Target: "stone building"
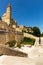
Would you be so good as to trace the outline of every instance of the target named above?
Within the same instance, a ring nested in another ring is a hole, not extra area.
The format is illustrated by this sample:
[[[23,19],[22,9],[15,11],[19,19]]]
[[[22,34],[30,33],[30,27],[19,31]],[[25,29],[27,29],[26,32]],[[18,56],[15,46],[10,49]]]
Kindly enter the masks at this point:
[[[2,21],[6,22],[6,23],[14,28],[18,27],[17,26],[17,24],[16,20],[13,20],[12,17],[12,9],[9,3],[8,6],[5,13],[4,13],[2,17]]]
[[[33,28],[31,27],[27,27],[22,25],[19,27],[22,32],[24,30],[26,32],[33,33]]]
[[[5,44],[6,42],[16,40],[17,43],[20,43],[23,38],[23,33],[21,32],[16,31],[15,29],[18,27],[17,24],[16,20],[13,20],[11,16],[12,12],[12,9],[9,3],[8,6],[6,10],[6,13],[4,13],[0,21],[0,44]]]

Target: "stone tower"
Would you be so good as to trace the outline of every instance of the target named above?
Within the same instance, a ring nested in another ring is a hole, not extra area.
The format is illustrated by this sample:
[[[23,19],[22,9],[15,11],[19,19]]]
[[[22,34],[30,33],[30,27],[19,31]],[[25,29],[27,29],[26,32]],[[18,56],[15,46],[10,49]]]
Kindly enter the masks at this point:
[[[8,6],[6,10],[7,18],[10,19],[11,19],[11,14],[12,10],[11,12],[11,7],[9,3]]]
[[[5,12],[4,15],[2,17],[2,21],[6,22],[9,26],[10,23],[11,21],[11,12],[12,12],[10,4],[8,4],[8,6],[6,10],[6,14]]]

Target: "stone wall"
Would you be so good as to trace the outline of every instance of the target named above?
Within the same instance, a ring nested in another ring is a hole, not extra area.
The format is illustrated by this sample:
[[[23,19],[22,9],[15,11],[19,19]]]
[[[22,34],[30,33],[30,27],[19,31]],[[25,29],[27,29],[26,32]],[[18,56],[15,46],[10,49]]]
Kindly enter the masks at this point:
[[[11,41],[15,40],[15,33],[11,31],[10,33],[9,31],[9,41]]]
[[[23,39],[24,37],[22,32],[15,32],[15,39],[18,45],[19,43],[20,45],[20,43]]]
[[[5,32],[7,31],[0,31],[0,44],[5,44],[6,42],[16,40],[17,44],[19,44],[23,39],[23,33],[19,32],[15,31],[17,32],[11,30],[9,31]]]
[[[9,41],[13,41],[15,38],[15,34],[12,32],[0,32],[0,44],[4,44]]]
[[[6,35],[5,34],[1,34],[0,32],[0,44],[5,44],[6,42]]]

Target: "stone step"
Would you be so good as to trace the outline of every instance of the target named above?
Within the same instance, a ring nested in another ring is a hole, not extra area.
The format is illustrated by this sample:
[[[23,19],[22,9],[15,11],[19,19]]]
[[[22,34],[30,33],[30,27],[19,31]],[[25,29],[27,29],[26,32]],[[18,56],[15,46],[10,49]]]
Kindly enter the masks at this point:
[[[20,51],[11,49],[7,47],[0,45],[0,55],[5,55],[16,56],[23,57],[27,57],[29,55]]]

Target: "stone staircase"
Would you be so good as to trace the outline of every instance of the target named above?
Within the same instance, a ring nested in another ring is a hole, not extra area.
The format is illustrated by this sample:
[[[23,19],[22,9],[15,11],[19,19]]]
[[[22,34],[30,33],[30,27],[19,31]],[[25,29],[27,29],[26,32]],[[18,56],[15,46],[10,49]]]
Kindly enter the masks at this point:
[[[26,33],[24,33],[24,37],[26,37],[35,39],[38,38],[30,34]]]
[[[8,47],[7,48],[4,44],[4,46],[0,44],[0,55],[4,55],[15,56],[23,57],[27,57],[29,55],[18,50],[12,49]]]

